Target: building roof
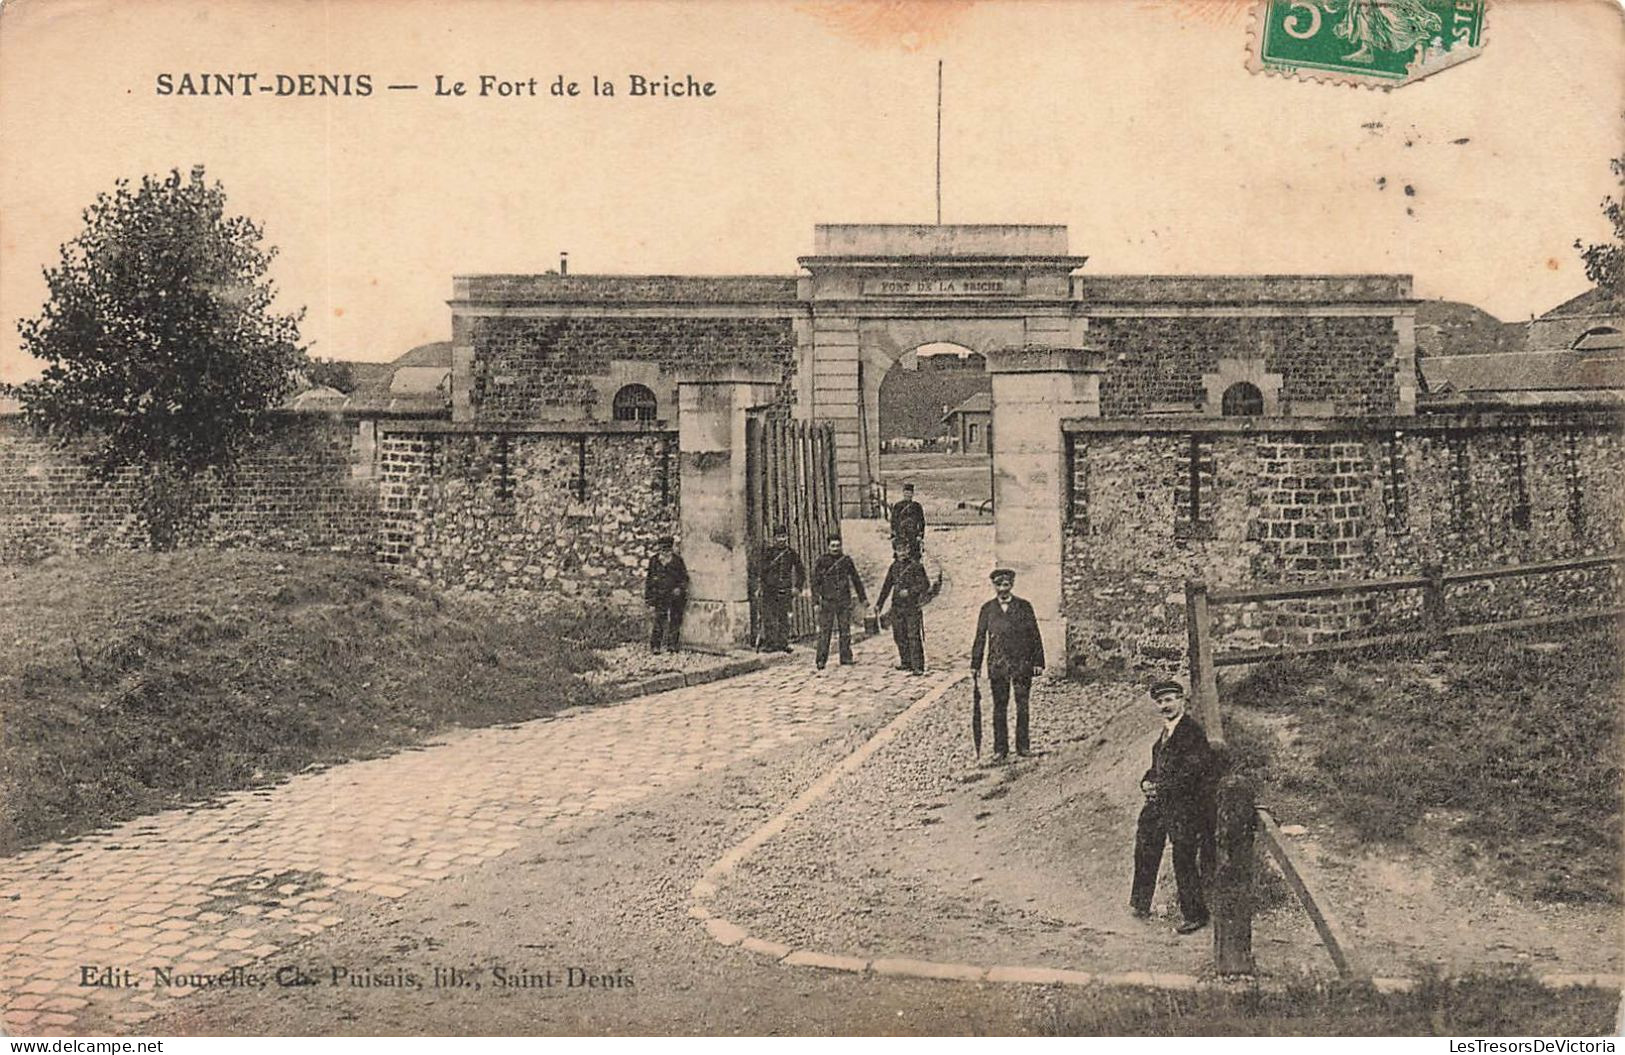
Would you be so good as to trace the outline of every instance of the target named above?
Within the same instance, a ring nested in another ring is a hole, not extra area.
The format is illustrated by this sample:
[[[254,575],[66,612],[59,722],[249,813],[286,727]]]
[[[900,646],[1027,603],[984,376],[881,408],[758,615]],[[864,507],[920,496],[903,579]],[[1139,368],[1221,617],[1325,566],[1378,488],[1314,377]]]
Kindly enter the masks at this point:
[[[991,413],[991,393],[983,390],[972,395],[944,415],[944,421],[956,414],[972,413],[976,412],[985,413]]]
[[[1625,351],[1625,334],[1613,327],[1597,327],[1582,334],[1571,347],[1577,352],[1616,352]]]
[[[316,386],[300,392],[286,400],[283,405],[286,409],[301,410],[341,410],[347,402],[346,394],[329,386]]]
[[[1597,352],[1560,349],[1556,350],[1435,357],[1419,361],[1429,392],[1437,394],[1567,392],[1594,393],[1610,390],[1625,390],[1625,354],[1620,350]]]

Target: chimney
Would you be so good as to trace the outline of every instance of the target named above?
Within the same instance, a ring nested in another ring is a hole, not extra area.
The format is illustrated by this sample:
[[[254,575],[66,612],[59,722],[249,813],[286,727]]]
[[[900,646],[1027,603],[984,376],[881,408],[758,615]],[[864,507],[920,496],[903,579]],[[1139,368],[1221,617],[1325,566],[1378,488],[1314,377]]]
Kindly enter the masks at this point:
[[[559,274],[565,277],[568,273],[568,251],[561,251],[559,261]]]

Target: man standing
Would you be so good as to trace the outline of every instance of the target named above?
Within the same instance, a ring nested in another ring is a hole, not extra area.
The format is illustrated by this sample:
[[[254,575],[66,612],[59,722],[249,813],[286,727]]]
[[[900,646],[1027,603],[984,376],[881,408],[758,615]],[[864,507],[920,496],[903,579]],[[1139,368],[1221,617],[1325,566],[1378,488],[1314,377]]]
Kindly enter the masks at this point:
[[[1179,681],[1165,680],[1150,686],[1150,697],[1165,725],[1152,750],[1151,765],[1140,782],[1146,801],[1138,819],[1135,844],[1134,876],[1130,904],[1136,917],[1148,917],[1165,843],[1171,841],[1174,871],[1182,920],[1176,929],[1180,934],[1191,933],[1209,922],[1198,861],[1199,852],[1210,839],[1212,783],[1215,766],[1214,756],[1202,726],[1186,712],[1186,690]]]
[[[981,607],[972,649],[971,664],[973,675],[979,676],[985,656],[993,699],[994,762],[1006,759],[1009,749],[1007,726],[1008,702],[1013,690],[1016,703],[1016,751],[1023,756],[1030,755],[1029,718],[1029,700],[1032,678],[1046,666],[1042,640],[1034,611],[1029,602],[1013,595],[1015,571],[1002,567],[990,573],[996,596]]]
[[[908,542],[913,557],[918,560],[921,554],[926,523],[922,506],[914,498],[914,484],[908,481],[902,487],[903,499],[893,505],[891,512],[891,529],[894,542],[901,540]]]
[[[867,595],[851,557],[842,552],[841,536],[832,534],[829,538],[827,553],[819,556],[812,573],[812,588],[818,611],[818,639],[815,664],[821,671],[827,663],[832,629],[839,632],[839,660],[842,665],[850,665],[854,662],[851,650],[851,608],[853,591],[862,604],[867,605]]]
[[[673,536],[663,536],[657,540],[658,551],[648,564],[645,586],[645,602],[653,609],[653,621],[650,642],[651,651],[658,653],[664,649],[675,654],[678,650],[688,585],[688,575],[683,559],[675,552]]]
[[[889,568],[877,600],[877,612],[885,607],[888,597],[892,597],[891,624],[899,658],[898,668],[920,676],[926,672],[923,648],[923,614],[921,608],[930,591],[929,576],[905,539],[894,539],[894,560]]]
[[[790,546],[788,530],[782,525],[775,528],[773,539],[763,550],[758,567],[758,587],[762,617],[762,631],[761,650],[771,652],[790,652],[789,637],[789,617],[794,595],[806,587],[806,574],[802,561]]]

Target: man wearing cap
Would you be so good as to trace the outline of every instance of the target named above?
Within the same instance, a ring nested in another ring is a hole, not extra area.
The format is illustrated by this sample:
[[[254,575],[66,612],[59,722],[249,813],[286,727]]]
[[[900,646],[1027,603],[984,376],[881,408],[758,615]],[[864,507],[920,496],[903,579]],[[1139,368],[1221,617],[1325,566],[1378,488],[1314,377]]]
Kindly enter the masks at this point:
[[[842,665],[851,665],[854,661],[851,649],[851,608],[853,591],[862,604],[867,605],[866,592],[851,557],[842,553],[842,542],[839,535],[832,534],[828,541],[828,552],[818,557],[812,572],[812,589],[818,612],[818,638],[815,661],[821,671],[827,663],[832,629],[839,631],[839,660]]]
[[[993,700],[994,761],[1006,758],[1009,750],[1007,720],[1009,697],[1014,693],[1016,704],[1016,750],[1022,757],[1030,754],[1029,721],[1029,700],[1032,678],[1046,666],[1042,640],[1033,608],[1029,602],[1013,594],[1015,572],[1007,567],[993,570],[990,577],[995,589],[995,598],[985,603],[980,610],[971,656],[972,675],[979,675],[985,658]]]
[[[914,484],[908,481],[902,488],[903,498],[892,506],[890,518],[893,541],[902,540],[907,542],[915,559],[920,558],[926,524],[923,508],[914,498]]]
[[[1134,874],[1130,905],[1136,917],[1148,917],[1165,844],[1171,841],[1174,870],[1182,921],[1176,928],[1182,934],[1198,930],[1209,922],[1198,864],[1199,853],[1211,839],[1212,812],[1210,805],[1215,759],[1203,727],[1186,712],[1186,688],[1177,680],[1162,680],[1150,686],[1149,695],[1164,724],[1152,751],[1151,765],[1140,782],[1146,801],[1139,815],[1136,832]]]
[[[675,552],[673,536],[663,536],[657,540],[658,550],[648,564],[645,585],[645,602],[654,611],[650,642],[651,650],[657,653],[663,649],[674,653],[679,651],[679,643],[688,586],[688,575],[683,559]]]
[[[789,637],[789,618],[794,595],[806,587],[806,574],[802,561],[790,546],[787,528],[781,525],[775,528],[773,539],[763,550],[758,563],[758,587],[762,616],[761,650],[769,652],[790,652]]]
[[[889,568],[877,600],[876,610],[884,609],[889,596],[893,599],[890,619],[899,659],[898,668],[921,676],[926,672],[923,646],[923,615],[921,607],[926,600],[931,588],[929,577],[907,540],[899,538],[893,541],[894,560]]]

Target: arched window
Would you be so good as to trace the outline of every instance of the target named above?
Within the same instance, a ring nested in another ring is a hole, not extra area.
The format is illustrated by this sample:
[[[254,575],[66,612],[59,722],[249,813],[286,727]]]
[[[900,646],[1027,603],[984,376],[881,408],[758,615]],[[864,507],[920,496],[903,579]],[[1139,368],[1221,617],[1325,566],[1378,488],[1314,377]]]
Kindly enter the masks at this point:
[[[621,388],[613,398],[613,419],[619,421],[653,421],[657,419],[658,402],[654,394],[648,387],[638,384],[630,384]]]
[[[1249,382],[1235,382],[1224,391],[1221,401],[1221,412],[1223,416],[1251,416],[1262,415],[1264,410],[1263,396],[1259,388]]]

